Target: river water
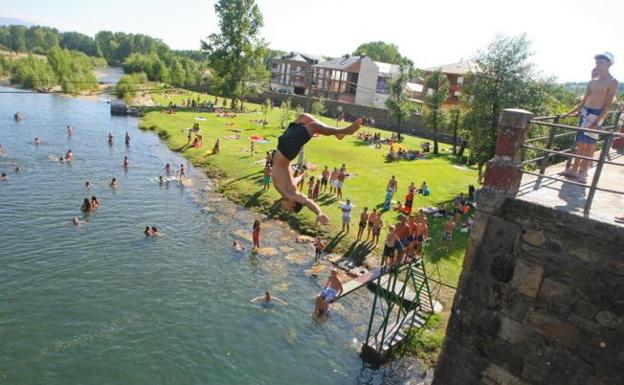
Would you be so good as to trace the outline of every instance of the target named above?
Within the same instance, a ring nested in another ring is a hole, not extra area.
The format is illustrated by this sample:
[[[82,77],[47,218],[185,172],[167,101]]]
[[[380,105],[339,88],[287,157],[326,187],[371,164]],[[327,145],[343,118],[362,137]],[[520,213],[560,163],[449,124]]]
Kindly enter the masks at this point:
[[[10,180],[0,183],[0,384],[345,384],[368,383],[357,351],[365,334],[371,300],[369,292],[357,293],[335,305],[328,321],[321,323],[312,320],[313,297],[326,277],[327,269],[319,279],[307,275],[314,256],[310,246],[295,243],[295,234],[277,221],[263,222],[263,251],[256,255],[235,252],[229,247],[234,239],[240,239],[249,249],[252,221],[259,216],[232,204],[211,190],[211,181],[159,141],[155,134],[138,130],[135,118],[110,116],[107,102],[41,94],[0,94],[0,142],[6,150],[0,158],[0,172],[7,172]],[[187,165],[194,185],[185,187],[173,182],[160,186],[156,179],[166,163]],[[289,304],[263,307],[249,301],[268,289]],[[79,210],[83,198],[96,195],[102,206],[94,213],[85,215]],[[146,224],[158,226],[163,236],[147,239],[142,232]],[[63,164],[54,159],[72,149],[75,161]],[[113,176],[121,185],[115,192],[107,186]],[[111,131],[117,141],[110,147],[105,139]],[[126,131],[133,137],[128,148],[122,140]],[[69,221],[75,216],[85,223],[76,228]],[[126,173],[121,165],[125,155],[131,163]],[[17,110],[25,116],[19,123],[12,119]],[[76,130],[71,138],[65,133],[67,124]],[[95,187],[85,190],[84,181],[90,181]],[[33,142],[36,136],[43,142],[36,147]]]

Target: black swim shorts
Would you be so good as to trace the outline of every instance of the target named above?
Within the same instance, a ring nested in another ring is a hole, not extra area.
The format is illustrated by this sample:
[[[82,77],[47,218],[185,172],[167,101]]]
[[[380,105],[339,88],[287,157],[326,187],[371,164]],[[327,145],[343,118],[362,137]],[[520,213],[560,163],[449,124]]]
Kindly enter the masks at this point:
[[[290,123],[290,124],[284,133],[278,139],[278,144],[277,148],[281,154],[291,161],[295,159],[299,153],[301,149],[311,138],[305,126],[295,123]]]

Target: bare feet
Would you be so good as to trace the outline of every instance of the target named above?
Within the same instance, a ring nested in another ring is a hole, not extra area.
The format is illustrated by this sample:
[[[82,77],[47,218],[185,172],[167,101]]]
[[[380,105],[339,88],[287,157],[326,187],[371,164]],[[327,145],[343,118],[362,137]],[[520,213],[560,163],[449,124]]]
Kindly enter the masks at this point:
[[[358,118],[349,126],[341,130],[341,133],[336,135],[337,138],[341,140],[342,139],[347,135],[351,135],[355,133],[360,127],[362,123],[362,119]]]
[[[566,169],[566,170],[559,173],[560,176],[571,179],[576,179],[578,175],[570,170],[571,169]]]

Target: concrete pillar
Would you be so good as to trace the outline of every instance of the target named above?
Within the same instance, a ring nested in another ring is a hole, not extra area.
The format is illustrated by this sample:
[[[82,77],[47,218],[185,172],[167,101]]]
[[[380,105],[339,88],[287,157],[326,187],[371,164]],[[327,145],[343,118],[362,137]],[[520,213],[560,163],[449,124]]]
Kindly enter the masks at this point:
[[[528,111],[520,109],[503,109],[499,115],[497,141],[495,155],[487,164],[484,181],[484,188],[502,192],[506,195],[512,195],[517,193],[519,189],[522,176],[521,170],[522,166],[521,161],[521,154],[522,148],[530,122],[535,115]]]

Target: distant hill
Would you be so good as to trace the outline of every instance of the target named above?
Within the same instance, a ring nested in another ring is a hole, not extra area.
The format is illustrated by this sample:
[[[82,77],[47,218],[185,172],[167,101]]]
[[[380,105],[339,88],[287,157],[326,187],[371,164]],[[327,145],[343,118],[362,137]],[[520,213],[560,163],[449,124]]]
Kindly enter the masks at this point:
[[[18,19],[2,17],[0,17],[0,25],[22,25],[28,27],[36,25],[36,24],[22,20]]]

